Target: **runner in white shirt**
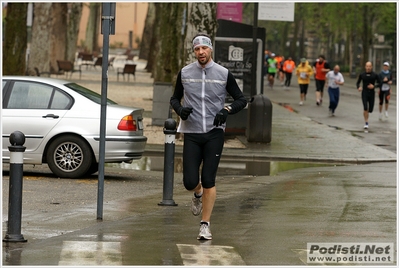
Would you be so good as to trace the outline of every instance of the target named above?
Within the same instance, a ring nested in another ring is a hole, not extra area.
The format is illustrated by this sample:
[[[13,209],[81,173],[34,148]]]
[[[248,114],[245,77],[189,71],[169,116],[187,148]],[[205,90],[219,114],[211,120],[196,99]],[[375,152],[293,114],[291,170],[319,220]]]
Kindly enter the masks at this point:
[[[341,68],[337,65],[335,65],[333,70],[328,72],[326,75],[326,80],[328,81],[327,86],[328,84],[328,92],[330,100],[329,109],[329,115],[331,116],[335,116],[335,109],[337,108],[339,100],[340,92],[339,86],[344,84],[344,80],[343,75],[339,72]]]

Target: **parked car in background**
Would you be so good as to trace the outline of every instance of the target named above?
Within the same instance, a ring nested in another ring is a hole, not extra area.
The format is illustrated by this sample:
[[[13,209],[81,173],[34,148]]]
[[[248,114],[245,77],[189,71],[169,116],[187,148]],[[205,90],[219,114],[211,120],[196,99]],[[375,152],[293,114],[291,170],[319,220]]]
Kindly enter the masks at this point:
[[[40,164],[47,163],[52,172],[59,177],[70,178],[77,178],[94,173],[98,171],[100,131],[101,95],[73,82],[51,78],[39,77],[6,76],[2,77],[2,162],[9,163],[10,155],[8,148],[10,134],[16,131],[21,131],[25,136],[24,164]],[[105,163],[130,162],[135,159],[141,159],[148,138],[143,135],[143,109],[122,106],[108,99],[106,115],[106,130]]]

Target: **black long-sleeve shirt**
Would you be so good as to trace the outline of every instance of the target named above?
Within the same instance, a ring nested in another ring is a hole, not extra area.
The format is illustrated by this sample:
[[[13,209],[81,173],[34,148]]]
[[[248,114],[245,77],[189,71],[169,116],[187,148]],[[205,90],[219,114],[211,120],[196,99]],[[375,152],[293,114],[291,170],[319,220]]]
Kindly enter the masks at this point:
[[[363,90],[375,90],[374,89],[369,89],[368,86],[370,84],[374,85],[374,87],[382,87],[381,86],[382,83],[381,83],[379,75],[374,72],[366,73],[368,72],[364,72],[360,74],[357,81],[356,86],[358,88],[360,87],[360,83],[363,82],[362,87]]]

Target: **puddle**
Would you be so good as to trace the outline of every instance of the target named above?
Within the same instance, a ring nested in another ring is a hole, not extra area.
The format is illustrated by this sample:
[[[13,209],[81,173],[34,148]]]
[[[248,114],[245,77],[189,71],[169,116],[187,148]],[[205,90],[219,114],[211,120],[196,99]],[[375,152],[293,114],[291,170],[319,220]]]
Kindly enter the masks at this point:
[[[311,167],[334,166],[334,164],[330,164],[313,162],[296,162],[274,161],[253,161],[221,160],[218,170],[218,176],[237,175],[267,176],[271,175],[275,175],[283,171]],[[160,156],[147,156],[142,158],[139,160],[135,160],[130,164],[126,163],[118,164],[105,164],[108,166],[112,166],[127,169],[139,170],[156,171],[163,171],[164,165],[164,158]],[[182,173],[183,166],[181,157],[175,157],[174,164],[174,173]]]

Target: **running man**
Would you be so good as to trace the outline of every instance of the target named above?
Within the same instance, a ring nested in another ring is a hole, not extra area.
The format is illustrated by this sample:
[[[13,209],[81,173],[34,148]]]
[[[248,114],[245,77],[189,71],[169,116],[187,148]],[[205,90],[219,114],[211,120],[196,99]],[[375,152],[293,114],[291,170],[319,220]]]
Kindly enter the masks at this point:
[[[340,94],[340,90],[339,86],[344,84],[344,78],[342,74],[340,73],[340,69],[339,65],[335,65],[333,70],[328,72],[326,75],[326,80],[328,83],[328,92],[330,100],[329,109],[329,115],[331,116],[335,116],[335,111],[338,105]]]
[[[383,120],[383,112],[382,114],[384,100],[385,102],[385,117],[388,118],[388,109],[390,97],[392,81],[392,73],[389,69],[389,63],[384,61],[383,66],[383,70],[380,72],[379,77],[382,84],[379,91],[379,112],[380,112],[379,116],[379,120]]]
[[[319,106],[322,102],[323,95],[323,91],[325,84],[325,79],[326,73],[330,71],[330,67],[328,62],[325,59],[324,55],[320,55],[317,61],[314,63],[313,68],[315,74],[316,94],[316,104]]]
[[[275,78],[277,71],[277,60],[275,59],[275,55],[273,52],[268,59],[267,61],[268,77],[269,84],[272,90],[274,84]]]
[[[214,62],[211,56],[213,48],[211,38],[206,34],[197,34],[192,41],[196,61],[182,68],[178,74],[174,92],[170,100],[170,104],[181,119],[177,131],[184,134],[183,157],[183,182],[186,189],[195,193],[192,198],[191,211],[196,216],[202,213],[200,224],[200,232],[196,239],[212,239],[210,228],[210,220],[216,197],[215,179],[224,144],[224,137],[225,123],[229,114],[234,114],[240,111],[246,106],[247,102],[234,77],[229,70]],[[228,106],[224,105],[227,92],[233,97],[234,101]],[[199,172],[202,163],[201,177]]]
[[[369,128],[368,118],[369,120],[369,113],[372,113],[373,111],[375,99],[375,90],[376,84],[381,85],[379,75],[372,71],[372,62],[366,62],[365,67],[365,72],[360,74],[357,81],[356,86],[359,92],[362,92],[363,114],[365,123],[364,130]],[[362,86],[359,85],[362,81]]]

